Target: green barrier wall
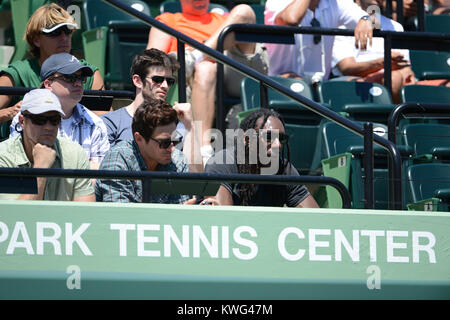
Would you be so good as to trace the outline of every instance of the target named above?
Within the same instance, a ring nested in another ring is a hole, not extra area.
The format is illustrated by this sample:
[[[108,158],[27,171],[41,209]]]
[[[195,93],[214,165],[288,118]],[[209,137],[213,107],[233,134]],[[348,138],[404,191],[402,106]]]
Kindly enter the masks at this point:
[[[450,299],[450,213],[395,211],[365,211],[361,210],[191,206],[150,204],[121,204],[57,202],[0,201],[0,298],[5,299],[304,299]]]

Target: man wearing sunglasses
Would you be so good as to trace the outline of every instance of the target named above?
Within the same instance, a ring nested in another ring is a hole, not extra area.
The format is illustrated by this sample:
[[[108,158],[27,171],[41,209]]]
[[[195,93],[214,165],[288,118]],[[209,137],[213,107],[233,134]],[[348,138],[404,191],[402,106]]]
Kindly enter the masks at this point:
[[[97,169],[104,156],[109,149],[109,145],[106,126],[101,119],[91,111],[79,103],[83,94],[83,85],[86,81],[87,77],[92,76],[93,71],[90,67],[82,65],[78,59],[67,53],[59,53],[51,56],[43,63],[41,70],[42,87],[47,89],[54,93],[59,99],[65,114],[60,124],[58,133],[60,137],[65,137],[80,144],[87,154],[92,169]],[[10,129],[10,135],[14,136],[18,134],[18,115],[13,120]]]
[[[367,19],[367,13],[351,0],[267,0],[265,7],[265,24],[322,28],[336,28],[343,26],[354,30],[355,40],[355,46],[365,51],[368,44],[372,44],[373,22]],[[295,34],[295,45],[267,44],[267,50],[270,58],[269,75],[280,75],[286,77],[299,77],[311,83],[327,80],[330,74],[334,37],[308,34]]]
[[[57,137],[58,127],[65,114],[61,107],[59,100],[52,92],[46,89],[35,89],[25,94],[21,107],[21,113],[19,117],[19,122],[22,128],[21,134],[10,138],[0,144],[0,167],[39,168],[89,169],[89,164],[86,154],[79,145],[67,139]],[[75,178],[53,178],[37,177],[37,194],[10,194],[0,195],[0,199],[35,200],[84,201],[95,201],[94,190],[89,179]]]
[[[177,71],[179,67],[178,62],[170,57],[162,51],[157,49],[149,49],[142,52],[134,57],[130,70],[132,77],[132,81],[135,87],[135,98],[130,105],[121,108],[115,111],[107,113],[101,117],[107,127],[108,133],[108,137],[111,147],[115,146],[122,141],[133,140],[132,124],[132,120],[136,110],[145,100],[154,99],[166,100],[170,89],[176,82],[174,75]],[[199,172],[204,171],[201,158],[195,155],[201,152],[195,150],[200,148],[198,133],[194,138],[195,128],[193,121],[191,107],[190,103],[175,103],[174,108],[177,112],[180,121],[177,126],[177,131],[184,137],[183,142],[179,144],[177,148],[183,151],[188,159],[190,172]]]
[[[138,106],[144,102],[144,99],[160,99],[165,101],[168,95],[170,89],[176,82],[174,75],[178,69],[178,65],[176,61],[171,59],[168,55],[161,51],[156,49],[146,50],[134,57],[131,65],[130,72],[135,89],[135,98],[131,104],[112,112],[107,113],[101,117],[106,125],[108,132],[108,137],[111,147],[122,141],[133,139],[133,135],[131,127],[133,116]]]
[[[205,168],[205,172],[223,174],[257,174],[300,175],[290,162],[289,155],[289,137],[286,133],[283,118],[276,112],[266,108],[262,108],[249,114],[239,125],[244,135],[237,135],[235,148],[222,150],[215,154],[208,162]],[[229,183],[223,182],[214,198],[210,197],[205,200],[206,204],[256,206],[280,206],[297,207],[318,208],[317,203],[304,185],[276,185],[236,183]],[[283,151],[286,151],[287,157],[283,157]]]
[[[186,156],[174,147],[181,142],[181,136],[176,132],[177,121],[177,111],[169,104],[159,99],[150,99],[143,102],[134,113],[132,125],[133,140],[125,140],[116,145],[108,152],[100,166],[100,170],[131,171],[147,171],[189,172]],[[95,189],[97,201],[110,202],[142,202],[142,184],[140,180],[118,180],[102,179],[97,181]],[[190,197],[183,195],[152,194],[151,203],[173,203],[177,204],[186,202]]]
[[[25,34],[25,38],[30,48],[30,52],[31,58],[23,60],[16,60],[0,72],[0,86],[17,87],[37,88],[41,85],[40,72],[41,66],[46,59],[53,54],[63,52],[67,53],[71,52],[72,46],[72,35],[76,31],[77,25],[71,15],[60,6],[54,3],[50,3],[43,6],[36,10],[30,18],[27,24]],[[11,120],[20,111],[20,96],[14,96],[0,95],[0,124]],[[99,90],[103,89],[103,80],[97,68],[82,59],[81,64],[88,66],[93,70],[93,74],[85,79],[87,80],[83,85],[85,89]]]

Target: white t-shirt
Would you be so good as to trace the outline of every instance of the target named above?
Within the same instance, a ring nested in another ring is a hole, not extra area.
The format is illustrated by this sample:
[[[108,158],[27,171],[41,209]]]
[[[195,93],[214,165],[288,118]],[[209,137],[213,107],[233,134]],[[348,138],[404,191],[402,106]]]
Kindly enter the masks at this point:
[[[380,37],[373,37],[372,42],[372,46],[368,46],[367,50],[361,50],[354,47],[355,38],[353,37],[335,36],[332,59],[333,74],[338,75],[343,75],[336,66],[343,59],[350,57],[354,57],[357,62],[364,62],[373,60],[384,57],[384,38]],[[381,15],[376,15],[381,24],[381,29],[387,31],[392,31],[403,32],[403,26],[397,22]],[[402,50],[396,49],[394,50],[402,53],[405,60],[409,60],[409,50]]]
[[[323,73],[325,81],[330,76],[332,53],[334,36],[322,36],[320,43],[316,45],[313,41],[313,35],[307,34],[296,34],[294,45],[267,44],[266,45],[270,60],[269,67],[269,75],[277,75],[288,72],[294,72],[309,81],[312,74],[319,72]],[[362,16],[368,14],[351,0],[321,0],[314,13],[309,8],[299,26],[311,27],[311,20],[315,17],[323,28],[336,28],[342,25],[353,30]],[[265,8],[265,24],[270,25],[275,25],[275,19],[279,13],[295,0],[267,0]]]

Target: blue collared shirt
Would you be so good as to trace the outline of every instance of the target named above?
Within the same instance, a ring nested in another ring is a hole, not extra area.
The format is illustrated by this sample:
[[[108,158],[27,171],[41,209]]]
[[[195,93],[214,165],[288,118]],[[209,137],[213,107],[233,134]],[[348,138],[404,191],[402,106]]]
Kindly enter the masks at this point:
[[[139,151],[138,146],[134,140],[129,140],[120,142],[107,153],[99,168],[101,170],[128,171],[143,171],[148,169]],[[108,202],[142,202],[142,184],[140,180],[122,180],[100,179],[96,181],[95,192],[97,201]],[[184,154],[175,148],[172,154],[172,160],[169,164],[165,165],[158,164],[156,171],[175,172],[188,172],[188,164]],[[176,204],[183,203],[190,198],[186,195],[160,194],[151,194],[151,203],[167,203]]]

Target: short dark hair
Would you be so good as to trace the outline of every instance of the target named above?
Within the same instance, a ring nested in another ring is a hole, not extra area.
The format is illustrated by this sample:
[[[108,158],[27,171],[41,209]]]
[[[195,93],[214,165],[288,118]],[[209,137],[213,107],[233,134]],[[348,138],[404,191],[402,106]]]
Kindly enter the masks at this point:
[[[139,132],[142,137],[148,142],[154,131],[157,127],[162,126],[168,125],[172,123],[178,124],[177,111],[168,103],[162,100],[156,99],[148,99],[143,102],[137,109],[133,117],[132,126],[133,136],[135,132]]]
[[[136,55],[133,59],[132,64],[130,70],[130,74],[131,78],[136,73],[144,82],[145,76],[146,78],[148,72],[148,68],[154,66],[159,67],[163,67],[171,70],[174,75],[179,68],[179,62],[174,58],[168,55],[164,52],[158,49],[153,48],[148,50],[145,50],[141,53]]]

